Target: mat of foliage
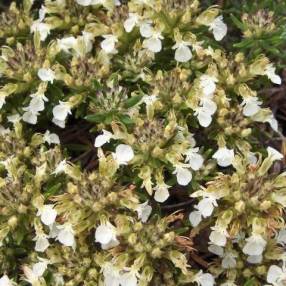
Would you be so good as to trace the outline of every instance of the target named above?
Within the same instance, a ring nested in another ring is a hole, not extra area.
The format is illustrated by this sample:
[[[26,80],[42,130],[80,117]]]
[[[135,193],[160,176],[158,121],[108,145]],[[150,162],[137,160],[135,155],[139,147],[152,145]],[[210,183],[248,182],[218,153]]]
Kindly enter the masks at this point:
[[[285,165],[286,143],[284,135],[286,115],[286,4],[284,0],[236,1],[161,0],[25,0],[13,2],[0,0],[0,286],[148,286],[196,285],[201,286],[286,286],[286,178]]]

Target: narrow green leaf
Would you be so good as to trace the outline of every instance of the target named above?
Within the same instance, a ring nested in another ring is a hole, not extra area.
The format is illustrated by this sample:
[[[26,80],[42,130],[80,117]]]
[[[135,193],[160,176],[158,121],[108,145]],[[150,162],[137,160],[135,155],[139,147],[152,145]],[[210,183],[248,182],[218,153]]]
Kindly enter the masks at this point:
[[[136,95],[129,98],[124,102],[124,107],[126,108],[130,108],[134,106],[142,99],[143,95],[144,94],[138,94],[140,95]]]

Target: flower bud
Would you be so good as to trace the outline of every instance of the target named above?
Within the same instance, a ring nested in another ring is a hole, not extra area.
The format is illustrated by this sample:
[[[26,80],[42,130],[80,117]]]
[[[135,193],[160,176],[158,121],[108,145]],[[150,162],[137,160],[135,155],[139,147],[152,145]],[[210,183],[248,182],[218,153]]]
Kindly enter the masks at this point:
[[[16,216],[15,215],[11,217],[10,217],[8,221],[8,224],[12,229],[16,227],[18,223],[18,220]]]

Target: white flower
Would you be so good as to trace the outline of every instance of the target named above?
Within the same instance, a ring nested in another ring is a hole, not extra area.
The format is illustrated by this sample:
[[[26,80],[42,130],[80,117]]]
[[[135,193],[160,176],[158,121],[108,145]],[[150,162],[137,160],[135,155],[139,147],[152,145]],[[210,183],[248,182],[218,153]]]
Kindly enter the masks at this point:
[[[203,107],[199,107],[195,109],[195,116],[197,116],[199,123],[202,127],[208,127],[212,121],[212,115],[209,111],[209,110]]]
[[[194,211],[189,214],[189,219],[193,227],[196,227],[200,223],[202,219],[202,215],[200,211]]]
[[[256,165],[258,160],[256,156],[253,152],[248,152],[247,155],[247,159],[249,163],[249,164]]]
[[[4,128],[1,124],[0,127],[0,136],[2,136],[7,134],[11,132],[12,131],[8,128]]]
[[[119,144],[116,148],[114,153],[113,154],[114,159],[116,160],[119,165],[125,165],[134,158],[134,153],[132,147],[128,145],[124,144]]]
[[[120,275],[120,280],[119,278],[120,284],[122,286],[137,286],[138,284],[137,274],[138,275],[136,271],[131,271],[133,270],[126,272]]]
[[[264,121],[269,123],[271,128],[275,131],[278,132],[278,122],[275,118],[273,114],[270,114],[266,120],[267,121]]]
[[[133,29],[139,22],[139,17],[137,13],[129,13],[129,17],[125,20],[123,25],[126,32],[129,33],[133,30]]]
[[[142,99],[143,102],[148,106],[155,104],[153,103],[156,102],[158,98],[157,95],[153,94],[154,95],[144,95]]]
[[[41,41],[45,41],[50,32],[51,26],[49,24],[43,23],[38,20],[36,21],[34,21],[31,27],[31,32],[33,33],[38,32],[40,35],[40,39]]]
[[[234,151],[233,149],[229,149],[226,147],[221,147],[213,154],[212,158],[216,159],[217,160],[217,164],[222,167],[226,167],[231,165],[234,159]]]
[[[243,253],[248,254],[246,255],[254,256],[261,255],[263,252],[265,248],[267,243],[260,234],[251,234],[253,235],[246,239],[247,242],[243,248]]]
[[[54,71],[50,70],[52,69],[40,68],[38,71],[37,76],[38,74],[38,76],[41,80],[47,82],[45,81],[53,83],[54,79],[55,79],[55,75]]]
[[[7,116],[7,120],[12,123],[14,124],[15,123],[20,121],[21,120],[21,116],[17,113],[9,116]]]
[[[175,49],[175,60],[179,62],[185,62],[189,61],[192,57],[192,53],[190,48],[188,47],[192,45],[191,44],[190,42],[180,41],[181,42],[177,42],[172,48],[173,49]]]
[[[26,265],[25,264],[22,268],[22,269],[24,273],[25,281],[31,284],[32,285],[38,285],[40,283],[39,278],[40,277],[37,277],[34,273],[31,268]]]
[[[269,146],[268,148],[267,146],[268,157],[271,157],[273,161],[278,160],[280,160],[284,158],[284,155],[279,152],[275,149]]]
[[[192,178],[192,173],[186,168],[180,166],[176,166],[175,171],[174,170],[173,174],[176,174],[178,184],[184,186],[188,185],[191,182]]]
[[[209,196],[204,198],[196,205],[196,209],[198,209],[198,210],[204,218],[211,216],[211,215],[213,211],[215,206],[219,206],[217,204],[216,198],[211,196]]]
[[[39,258],[40,261],[34,264],[32,268],[32,270],[33,274],[37,277],[42,277],[45,271],[46,270],[49,263],[49,260],[41,258]]]
[[[281,229],[278,234],[276,238],[277,242],[278,243],[284,246],[286,245],[286,229]]]
[[[94,38],[93,34],[88,32],[83,31],[82,34],[82,36],[78,36],[76,40],[76,41],[72,47],[75,52],[77,56],[83,56],[92,50],[93,46],[93,42]]]
[[[152,208],[149,204],[148,206],[148,201],[147,201],[143,203],[138,205],[136,209],[135,209],[138,215],[138,217],[143,223],[147,222],[148,219],[152,212]]]
[[[163,37],[160,32],[153,31],[152,35],[148,38],[143,41],[143,47],[146,48],[152,52],[156,53],[161,51],[162,47],[162,42],[160,41],[164,38]]]
[[[155,192],[154,197],[155,201],[162,203],[166,201],[169,197],[170,195],[168,189],[169,187],[171,187],[166,184],[159,184],[154,188]]]
[[[213,94],[216,88],[215,82],[215,78],[205,75],[201,77],[201,80],[200,85],[203,91],[203,95],[200,99],[200,104],[195,110],[195,115],[198,119],[201,126],[205,127],[209,126],[212,120],[212,115],[216,112],[217,108],[217,104],[212,100]]]
[[[12,282],[11,281],[8,277],[7,275],[3,275],[0,279],[0,286],[13,286]]]
[[[199,148],[197,146],[196,148],[192,148],[188,149],[186,153],[185,152],[186,157],[186,161],[194,171],[196,171],[200,169],[203,165],[203,162],[204,160],[201,154],[197,153],[199,152]]]
[[[200,77],[200,87],[203,91],[203,93],[205,96],[209,96],[213,94],[215,92],[216,88],[216,82],[218,82],[217,78],[213,77],[215,76],[211,76],[209,75],[205,74]]]
[[[26,111],[23,115],[22,117],[23,121],[33,125],[37,123],[37,119],[38,113],[34,113],[30,111],[29,112],[29,107],[23,108],[24,111]]]
[[[44,205],[38,210],[37,215],[38,216],[40,216],[40,218],[43,224],[48,225],[46,226],[52,225],[55,221],[57,214],[56,210],[52,207],[55,207],[51,204],[47,204],[49,205]]]
[[[225,254],[223,256],[222,262],[222,266],[224,269],[228,269],[235,268],[236,266],[236,259],[237,255],[235,253],[229,252],[225,252]]]
[[[74,48],[77,42],[76,38],[72,36],[71,37],[61,38],[63,39],[58,39],[57,42],[60,49],[60,50],[64,50],[63,51],[68,53],[70,49]]]
[[[57,238],[58,241],[59,239],[59,242],[66,246],[69,246],[74,247],[75,245],[74,231],[71,225],[72,224],[67,223],[66,224],[58,226],[59,232]]]
[[[76,0],[77,4],[84,6],[87,6],[91,5],[92,0]]]
[[[280,76],[275,73],[275,66],[274,68],[273,64],[268,64],[266,67],[265,71],[265,75],[274,83],[280,85],[282,82],[281,78],[280,77]]]
[[[228,234],[225,228],[217,226],[213,226],[215,227],[211,227],[212,231],[209,238],[211,243],[222,247],[226,245]]]
[[[227,26],[223,21],[223,17],[221,16],[219,16],[215,18],[214,21],[209,24],[209,31],[210,29],[213,33],[214,37],[216,41],[220,41],[224,38],[227,33]]]
[[[262,262],[263,256],[261,255],[252,255],[247,257],[247,262],[253,264],[260,264]]]
[[[44,252],[49,246],[50,245],[46,234],[42,233],[43,234],[37,234],[35,238],[34,239],[36,242],[35,247],[35,251],[40,252]]]
[[[116,36],[112,34],[107,34],[109,35],[103,35],[104,39],[100,44],[102,49],[107,53],[114,53],[116,52],[115,45],[118,41],[117,37]]]
[[[204,273],[201,271],[200,271],[196,274],[195,278],[195,282],[196,282],[198,286],[213,286],[215,283],[214,277],[210,274],[208,273]]]
[[[116,227],[114,227],[111,223],[107,222],[105,224],[101,224],[101,225],[97,227],[95,234],[95,241],[100,243],[103,250],[104,249],[108,249],[117,246],[119,243],[116,237]]]
[[[102,268],[103,272],[104,280],[104,286],[120,286],[120,271],[110,263],[105,263]]]
[[[65,282],[62,274],[58,273],[54,273],[53,275],[53,279],[55,283],[55,285],[53,286],[64,286],[65,284]]]
[[[68,165],[67,161],[65,159],[61,161],[57,166],[55,170],[52,174],[58,174],[64,172],[65,174]]]
[[[2,108],[6,101],[5,102],[5,97],[4,96],[0,96],[0,110]],[[1,76],[0,75],[0,77],[1,77]]]
[[[44,135],[43,137],[44,141],[48,143],[49,145],[52,144],[60,144],[60,140],[58,135],[54,133],[50,133],[50,132],[51,131],[47,130]]]
[[[55,118],[53,118],[52,121],[53,123],[61,128],[65,128],[65,120],[58,120]]]
[[[284,264],[282,268],[278,267],[280,266],[275,265],[271,265],[268,271],[267,276],[267,282],[270,283],[275,286],[283,286],[285,285],[286,277],[286,269]]]
[[[47,10],[45,6],[43,4],[39,10],[39,21],[42,22],[45,18],[45,17]]]
[[[96,147],[100,147],[104,145],[105,143],[109,143],[111,138],[113,137],[113,134],[110,132],[103,129],[103,134],[99,135],[95,138],[95,141],[94,146]]]
[[[60,121],[64,121],[68,115],[69,114],[71,114],[71,107],[69,103],[67,102],[65,102],[59,101],[59,104],[54,107],[53,110],[53,115],[55,119]]]
[[[29,96],[33,98],[32,99],[29,104],[29,108],[28,106],[30,112],[35,113],[39,112],[44,110],[45,106],[45,101],[48,101],[47,97],[43,94],[39,93],[35,93],[37,94],[32,94]]]
[[[59,229],[56,223],[55,223],[51,225],[49,225],[49,231],[50,229],[48,237],[51,238],[55,238],[57,237],[59,233]]]
[[[223,257],[224,253],[224,249],[223,247],[211,244],[210,246],[209,244],[208,250],[213,253],[221,257]]]
[[[244,98],[241,104],[242,107],[243,105],[243,114],[248,117],[253,115],[257,113],[260,109],[260,105],[263,103],[255,96],[249,96]]]
[[[140,28],[140,33],[142,37],[147,38],[151,37],[154,31],[153,27],[152,26],[150,21],[143,21],[140,25],[139,30]]]

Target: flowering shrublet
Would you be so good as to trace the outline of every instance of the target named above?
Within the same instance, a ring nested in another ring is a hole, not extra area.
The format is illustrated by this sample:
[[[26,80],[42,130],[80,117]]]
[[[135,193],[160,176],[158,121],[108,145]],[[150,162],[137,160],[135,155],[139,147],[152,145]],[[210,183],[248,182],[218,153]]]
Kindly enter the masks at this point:
[[[274,161],[282,159],[282,155],[274,149],[270,147],[268,149],[268,156],[263,160],[260,153],[257,163],[250,163],[249,159],[237,156],[234,158],[233,165],[237,171],[231,175],[219,174],[213,181],[208,183],[207,188],[195,192],[190,196],[200,198],[199,202],[195,206],[195,210],[191,212],[189,217],[191,224],[199,229],[198,231],[202,231],[204,227],[211,225],[208,246],[209,251],[217,255],[220,258],[214,260],[214,265],[210,268],[213,272],[219,274],[222,278],[224,272],[231,271],[232,278],[239,284],[250,275],[255,278],[257,282],[266,280],[266,267],[271,265],[275,259],[284,261],[285,257],[281,245],[285,244],[282,234],[285,228],[285,224],[282,210],[285,206],[284,189],[286,182],[284,173],[279,175],[270,173],[269,170]],[[265,268],[264,272],[260,273],[257,265],[261,265]],[[204,219],[209,221],[205,226],[203,222]],[[256,204],[260,205],[259,209]]]
[[[279,92],[285,87],[274,56],[276,47],[281,46],[283,20],[273,23],[278,17],[270,11],[260,10],[254,15],[244,12],[238,18],[216,6],[205,8],[205,1],[191,0],[133,0],[129,1],[109,0],[24,0],[13,3],[0,17],[0,104],[0,285],[66,286],[143,286],[152,285],[233,286],[284,285],[286,256],[285,198],[286,178],[283,172],[278,173],[285,155],[261,142],[267,137],[267,145],[277,146],[277,140],[283,138],[280,127],[261,89],[274,84]],[[231,20],[242,30],[245,39],[235,44],[234,26],[227,27]],[[267,47],[263,37],[271,38],[273,47]],[[257,43],[261,43],[261,49],[256,50]]]

